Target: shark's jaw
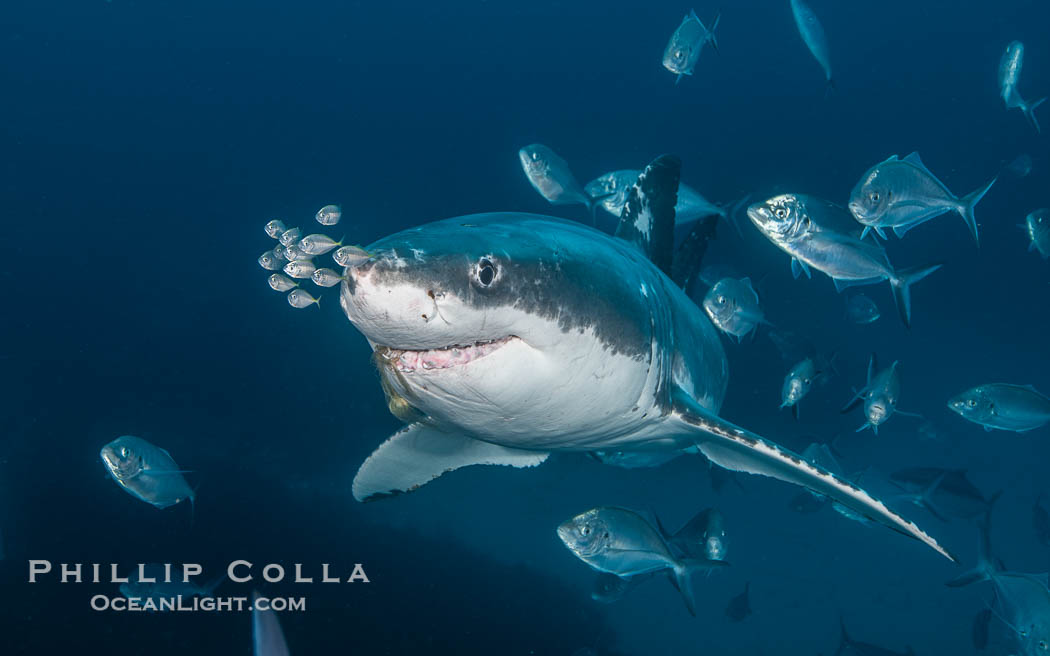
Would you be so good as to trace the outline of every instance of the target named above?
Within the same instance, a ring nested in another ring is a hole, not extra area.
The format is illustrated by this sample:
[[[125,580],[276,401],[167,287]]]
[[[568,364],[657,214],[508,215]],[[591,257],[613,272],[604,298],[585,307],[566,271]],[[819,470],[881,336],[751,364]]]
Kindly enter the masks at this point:
[[[518,337],[512,335],[503,338],[422,350],[418,349],[399,349],[380,345],[375,348],[376,355],[386,361],[403,374],[410,374],[419,370],[430,371],[465,366],[485,357],[515,341],[521,341]]]

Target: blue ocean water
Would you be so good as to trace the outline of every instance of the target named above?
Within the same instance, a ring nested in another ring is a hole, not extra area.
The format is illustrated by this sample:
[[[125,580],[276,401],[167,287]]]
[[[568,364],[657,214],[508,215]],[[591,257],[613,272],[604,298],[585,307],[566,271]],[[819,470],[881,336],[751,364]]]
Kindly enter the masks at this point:
[[[481,211],[531,211],[587,221],[582,206],[552,207],[528,185],[517,159],[518,147],[540,141],[560,152],[583,182],[612,169],[639,168],[662,152],[681,156],[684,181],[719,203],[795,190],[844,202],[860,175],[878,160],[915,151],[956,194],[975,190],[1022,152],[1034,160],[1028,178],[1005,173],[977,209],[981,248],[954,215],[939,218],[888,244],[891,260],[904,266],[944,261],[944,269],[915,286],[913,328],[897,323],[887,284],[865,288],[884,316],[869,325],[844,320],[844,299],[824,276],[794,281],[786,258],[743,219],[741,235],[722,227],[706,258],[757,279],[766,314],[779,330],[801,334],[821,352],[838,354],[839,375],[805,399],[799,423],[777,408],[787,362],[763,330],[753,342],[725,343],[731,374],[723,416],[794,449],[833,440],[847,470],[886,473],[912,465],[965,469],[986,496],[1003,489],[992,528],[995,551],[1013,570],[1044,573],[1050,565],[1032,527],[1032,504],[1045,485],[1046,428],[1023,434],[984,431],[947,411],[946,399],[969,386],[1000,380],[1048,389],[1047,268],[1015,224],[1048,201],[1050,152],[1018,110],[1005,110],[995,82],[1000,54],[1011,39],[1027,44],[1021,92],[1034,100],[1050,92],[1049,8],[1036,1],[811,3],[827,34],[838,91],[825,98],[823,75],[798,36],[788,1],[748,0],[693,8],[707,22],[720,8],[719,54],[705,50],[693,75],[676,84],[659,60],[668,38],[691,6],[671,3],[511,2],[394,3],[12,2],[0,9],[3,283],[0,493],[5,653],[249,653],[248,614],[92,612],[87,599],[117,586],[26,582],[29,558],[72,563],[199,562],[217,572],[232,560],[366,567],[371,583],[265,586],[266,593],[308,596],[309,610],[280,616],[292,653],[574,654],[835,653],[841,615],[856,639],[922,654],[969,653],[972,617],[991,601],[990,586],[944,587],[962,569],[887,529],[861,526],[829,511],[803,516],[788,507],[798,488],[745,474],[716,493],[705,460],[686,456],[656,469],[624,470],[577,455],[559,455],[537,469],[467,468],[395,499],[360,505],[349,494],[356,467],[401,424],[387,410],[367,344],[326,292],[319,308],[295,310],[269,288],[255,260],[270,244],[261,227],[274,216],[309,230],[317,207],[340,202],[345,216],[333,234],[362,245],[412,225]],[[697,582],[697,618],[690,617],[674,589],[657,579],[610,606],[589,599],[594,572],[564,549],[553,529],[568,517],[599,504],[653,510],[673,527],[710,505],[726,515],[732,567]],[[138,435],[170,450],[198,489],[196,507],[158,510],[127,496],[108,478],[97,455],[102,445],[122,434]],[[902,364],[902,408],[925,415],[939,439],[921,439],[918,421],[896,416],[874,436],[838,410],[863,381],[870,352]],[[904,511],[971,565],[978,531],[971,520],[941,522],[916,507]],[[723,609],[750,582],[752,616],[730,623]],[[999,622],[993,629],[1006,654],[1009,634]]]

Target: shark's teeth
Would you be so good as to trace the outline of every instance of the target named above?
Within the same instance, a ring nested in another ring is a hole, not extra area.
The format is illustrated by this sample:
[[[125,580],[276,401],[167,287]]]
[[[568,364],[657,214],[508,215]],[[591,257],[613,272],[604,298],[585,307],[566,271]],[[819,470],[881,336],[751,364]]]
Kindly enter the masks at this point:
[[[499,339],[475,342],[467,345],[459,344],[436,349],[422,350],[413,350],[397,349],[381,346],[376,349],[380,356],[387,360],[401,373],[410,373],[419,369],[426,370],[445,369],[469,363],[491,353],[518,338],[513,335]]]

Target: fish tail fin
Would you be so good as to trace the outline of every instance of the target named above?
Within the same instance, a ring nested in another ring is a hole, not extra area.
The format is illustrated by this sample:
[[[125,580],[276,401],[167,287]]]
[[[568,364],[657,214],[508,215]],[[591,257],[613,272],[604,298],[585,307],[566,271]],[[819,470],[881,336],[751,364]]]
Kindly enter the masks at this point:
[[[836,648],[835,656],[839,656],[841,654],[852,644],[852,640],[847,631],[843,616],[840,613],[840,642],[837,649]]]
[[[943,266],[941,263],[926,267],[918,267],[899,271],[890,281],[892,287],[894,299],[901,319],[905,326],[910,329],[911,313],[911,296],[910,289],[911,285],[923,279]],[[972,206],[969,212],[972,218]]]
[[[314,300],[314,302],[317,306],[319,309],[320,305],[321,295],[317,295],[319,296]]]
[[[990,535],[991,514],[995,504],[1002,493],[1001,489],[987,503],[984,516],[977,522],[979,531],[978,556],[977,563],[975,567],[952,579],[944,584],[950,587],[963,587],[977,582],[990,580],[998,572],[999,568],[992,554]]]
[[[837,94],[837,86],[833,78],[829,77],[826,82],[824,96],[825,99],[836,94]]]
[[[1041,134],[1040,126],[1035,116],[1034,111],[1038,106],[1045,102],[1048,98],[1044,97],[1029,105],[1025,108],[1024,113],[1029,122],[1036,130],[1037,134]]]
[[[708,32],[708,39],[716,53],[720,55],[720,51],[715,32],[720,22],[721,14],[721,9],[719,9],[716,14],[716,15]]]
[[[998,179],[998,175],[982,187],[963,197],[960,202],[960,207],[959,211],[966,224],[974,238],[975,242],[979,244],[978,235],[978,230],[974,211],[976,205],[990,189]]]
[[[682,595],[684,603],[692,616],[696,617],[696,603],[692,579],[694,575],[700,572],[708,572],[715,568],[729,567],[729,563],[722,561],[708,560],[700,558],[682,558],[674,563],[673,570],[675,587],[677,587]]]

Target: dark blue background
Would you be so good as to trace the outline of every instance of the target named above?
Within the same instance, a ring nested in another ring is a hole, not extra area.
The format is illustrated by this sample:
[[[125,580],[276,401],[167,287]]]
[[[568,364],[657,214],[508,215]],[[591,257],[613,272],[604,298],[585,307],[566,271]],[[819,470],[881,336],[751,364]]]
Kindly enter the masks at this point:
[[[1047,433],[986,433],[948,413],[944,401],[965,387],[998,380],[1049,387],[1045,263],[1030,253],[1016,224],[1047,201],[1048,143],[997,96],[999,54],[1012,38],[1028,45],[1020,92],[1033,100],[1050,92],[1049,9],[1039,1],[810,3],[826,28],[839,93],[825,100],[821,72],[800,41],[787,1],[741,0],[723,4],[719,55],[705,50],[694,75],[677,85],[659,63],[663,47],[689,5],[615,2],[252,3],[7,1],[0,10],[0,196],[3,220],[0,482],[0,529],[4,541],[2,634],[16,653],[67,653],[81,649],[151,653],[249,653],[248,616],[152,616],[91,613],[86,599],[110,586],[25,585],[25,558],[121,563],[197,560],[217,569],[236,557],[258,562],[366,564],[370,585],[276,587],[277,592],[310,596],[311,612],[282,617],[293,652],[570,654],[579,647],[639,654],[831,652],[837,643],[839,612],[860,638],[930,654],[969,651],[969,625],[987,589],[948,590],[940,584],[956,570],[931,552],[886,530],[863,528],[836,515],[798,516],[786,508],[795,488],[751,477],[715,495],[701,459],[683,458],[658,470],[624,471],[567,455],[531,471],[473,468],[441,479],[416,494],[362,507],[350,498],[349,483],[360,462],[399,424],[386,410],[365,343],[327,295],[319,309],[295,311],[267,287],[254,258],[270,245],[261,226],[273,216],[308,228],[318,206],[340,201],[349,241],[366,243],[407,226],[476,211],[527,210],[583,219],[582,207],[551,208],[525,182],[515,155],[518,147],[539,140],[563,154],[582,181],[674,151],[684,160],[683,179],[717,202],[754,192],[805,191],[843,202],[862,171],[889,155],[920,151],[927,165],[960,195],[976,188],[1022,151],[1036,163],[1025,180],[1005,175],[976,210],[983,239],[978,251],[958,217],[939,218],[888,247],[900,267],[945,260],[947,267],[914,288],[914,328],[908,333],[894,319],[887,286],[867,289],[887,316],[870,326],[849,325],[829,280],[792,281],[786,258],[746,225],[743,239],[725,230],[709,257],[759,279],[768,317],[780,328],[805,333],[822,351],[839,351],[842,375],[804,400],[801,424],[776,411],[785,363],[767,338],[727,347],[732,373],[725,416],[796,448],[837,435],[849,470],[933,464],[968,468],[984,490],[1007,489],[996,515],[996,551],[1018,570],[1045,571],[1048,559],[1030,531],[1030,506],[1044,478]],[[707,504],[722,508],[732,537],[731,570],[699,583],[700,617],[689,618],[671,586],[652,582],[615,606],[599,607],[587,598],[592,574],[556,541],[555,524],[598,503],[654,507],[674,526]],[[119,434],[137,434],[168,448],[200,487],[195,523],[183,507],[160,512],[129,497],[104,476],[97,450]],[[895,418],[877,435],[851,433],[861,419],[836,412],[862,378],[870,351],[902,362],[905,409],[922,412],[938,426],[942,441],[919,441],[914,420]],[[945,527],[916,509],[909,513],[970,561],[976,530],[962,520]],[[728,625],[722,609],[749,579],[755,615]],[[694,7],[706,22],[718,7]]]

